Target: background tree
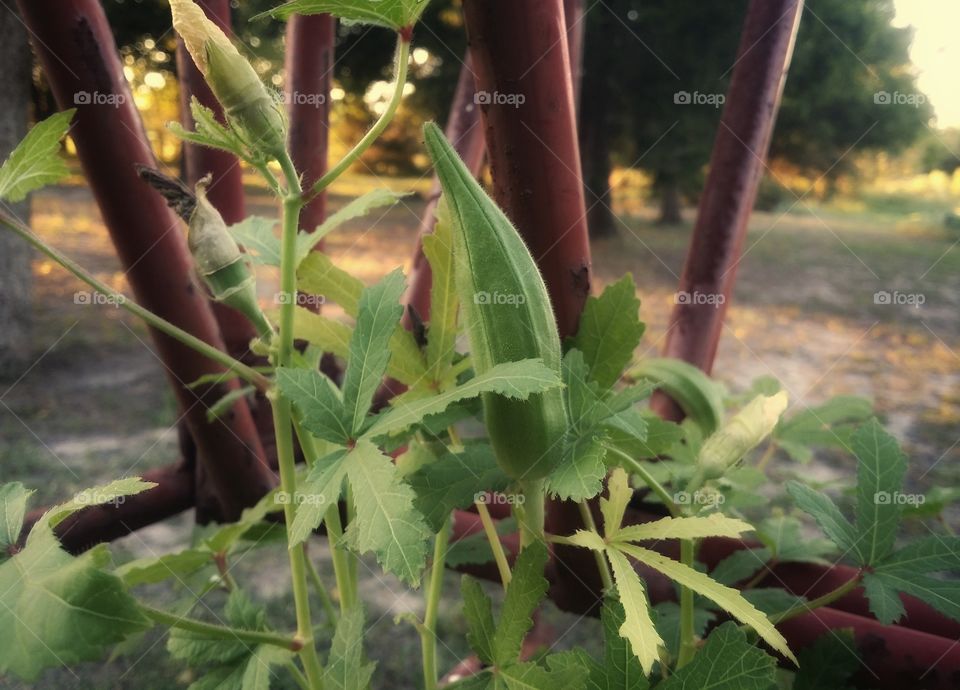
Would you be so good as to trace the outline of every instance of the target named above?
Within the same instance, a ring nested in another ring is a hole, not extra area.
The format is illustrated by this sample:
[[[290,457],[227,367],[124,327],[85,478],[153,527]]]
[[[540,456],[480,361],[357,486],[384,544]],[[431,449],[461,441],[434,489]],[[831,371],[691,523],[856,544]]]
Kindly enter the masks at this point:
[[[693,197],[698,192],[721,112],[713,95],[725,94],[747,2],[699,3],[694,0],[604,0],[589,6],[581,125],[585,174],[589,199],[609,199],[608,178],[614,164],[648,170],[661,203],[660,221],[678,222],[681,196]],[[892,101],[918,95],[908,53],[911,31],[892,27],[893,0],[870,0],[854,3],[838,0],[808,0],[770,154],[808,172],[827,173],[830,180],[844,172],[848,149],[900,151],[921,133],[932,115],[929,103],[876,103],[889,93]],[[613,225],[607,202],[594,207],[591,230],[599,234]]]

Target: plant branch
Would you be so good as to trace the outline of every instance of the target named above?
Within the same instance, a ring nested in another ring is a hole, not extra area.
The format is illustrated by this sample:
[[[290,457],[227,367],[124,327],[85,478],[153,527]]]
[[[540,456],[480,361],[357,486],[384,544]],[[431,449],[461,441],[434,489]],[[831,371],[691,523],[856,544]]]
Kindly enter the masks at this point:
[[[328,510],[324,518],[334,571],[339,596],[341,613],[353,606],[356,601],[356,594],[350,574],[351,570],[346,555],[339,545],[343,537],[343,530],[340,519],[339,506],[335,503]],[[313,466],[320,460],[314,439],[310,434],[303,429],[299,421],[295,416],[294,421],[294,427],[308,466]]]
[[[280,162],[286,176],[287,192],[283,205],[283,232],[281,240],[281,266],[280,289],[287,298],[281,305],[279,339],[276,362],[279,368],[289,365],[293,352],[293,328],[297,237],[300,211],[302,207],[299,178],[288,155],[284,154]],[[297,625],[297,635],[305,642],[300,654],[310,688],[323,688],[322,669],[314,642],[308,593],[306,558],[304,547],[288,548]],[[293,438],[293,423],[291,402],[274,390],[271,394],[281,488],[290,497],[296,495],[296,477]],[[295,517],[295,506],[291,500],[284,504],[285,522],[288,534]]]
[[[597,563],[598,569],[604,589],[608,593],[614,591],[612,576],[608,562],[604,553],[599,551],[593,551],[594,556]],[[600,535],[592,513],[588,504],[586,501],[579,501],[578,506],[583,522],[588,531]]]
[[[380,136],[393,119],[401,103],[407,78],[408,70],[410,43],[409,38],[399,35],[397,43],[395,61],[395,87],[394,92],[386,108],[373,126],[366,134],[343,159],[321,177],[311,188],[305,199],[308,202],[314,197],[322,192],[350,167]]]
[[[266,631],[256,631],[241,629],[209,623],[185,617],[140,603],[140,609],[146,616],[158,624],[200,634],[210,638],[247,642],[253,644],[267,644],[298,652],[304,646],[302,641],[292,636]]]
[[[511,573],[510,566],[495,526],[485,503],[479,501],[475,501],[475,505],[493,554],[501,579],[504,589],[509,586],[511,579]]]
[[[676,667],[678,670],[688,663],[694,657],[696,650],[694,591],[688,587],[680,585],[680,645]],[[680,562],[690,568],[694,567],[695,547],[693,540],[685,539],[680,541]]]
[[[437,633],[436,629],[438,612],[442,590],[446,554],[449,542],[451,525],[449,514],[435,538],[434,551],[429,580],[423,625],[418,627],[421,639],[424,686],[425,690],[436,690],[438,673],[437,667],[436,652]]]
[[[672,516],[676,517],[681,513],[672,497],[662,485],[649,472],[643,464],[618,448],[607,445],[607,450],[622,458],[628,466],[629,471],[639,475],[644,482],[661,500]]]
[[[50,259],[59,264],[69,272],[98,292],[112,299],[116,304],[144,321],[153,328],[173,338],[222,365],[262,391],[268,390],[270,384],[269,379],[250,367],[234,359],[224,352],[174,325],[109,287],[89,273],[79,265],[47,244],[33,233],[28,227],[0,212],[0,224],[8,228]]]
[[[772,615],[769,617],[772,624],[777,624],[812,611],[816,609],[830,604],[844,596],[860,585],[862,578],[862,572],[858,572],[855,577],[852,578],[839,587],[815,599],[798,605],[781,613]]]

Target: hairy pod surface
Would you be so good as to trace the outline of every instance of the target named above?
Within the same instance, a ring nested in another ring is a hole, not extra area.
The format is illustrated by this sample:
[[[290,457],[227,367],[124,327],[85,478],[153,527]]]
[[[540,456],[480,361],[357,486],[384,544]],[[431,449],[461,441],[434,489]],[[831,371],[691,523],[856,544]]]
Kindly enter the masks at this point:
[[[480,374],[501,363],[537,358],[560,374],[561,348],[554,314],[544,282],[527,247],[509,220],[478,184],[435,124],[425,125],[426,146],[435,166],[451,216],[454,237],[455,279],[476,372]],[[560,443],[567,422],[561,388],[556,388],[521,401],[494,394],[483,394],[485,424],[499,464],[511,478],[525,481],[543,478],[557,465],[562,455]]]

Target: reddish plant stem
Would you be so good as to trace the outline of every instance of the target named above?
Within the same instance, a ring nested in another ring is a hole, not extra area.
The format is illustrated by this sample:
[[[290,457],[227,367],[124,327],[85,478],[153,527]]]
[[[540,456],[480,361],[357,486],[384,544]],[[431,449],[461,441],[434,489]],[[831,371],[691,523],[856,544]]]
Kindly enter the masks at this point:
[[[304,175],[303,186],[308,189],[327,171],[329,130],[329,94],[333,76],[335,36],[335,19],[329,15],[294,15],[288,22],[286,36],[286,92],[289,123],[289,145],[295,168]],[[310,232],[325,220],[326,214],[326,192],[317,195],[303,208],[300,220],[300,230]]]
[[[749,220],[765,168],[765,161],[789,66],[803,5],[802,0],[752,0],[749,7],[720,125],[718,129],[709,167],[709,173],[699,206],[697,219],[678,291],[723,296],[723,300],[689,300],[674,307],[664,349],[664,355],[682,359],[709,373],[712,368],[727,308],[731,302],[736,273]],[[659,393],[653,399],[654,409],[667,418],[677,420],[683,416],[679,408],[665,394]]]
[[[20,0],[19,6],[54,96],[61,108],[78,107],[71,134],[88,180],[137,300],[147,309],[217,348],[225,348],[219,328],[202,290],[198,289],[180,222],[163,200],[140,180],[134,166],[157,167],[123,72],[113,37],[100,3],[93,0]],[[239,384],[235,381],[191,391],[186,385],[202,376],[222,372],[222,368],[172,338],[153,332],[154,342],[199,453],[198,457],[209,477],[219,502],[220,516],[226,519],[237,518],[244,507],[252,504],[272,486],[275,479],[265,463],[261,444],[246,404],[238,403],[228,415],[213,424],[206,420],[206,408]]]
[[[583,70],[583,49],[586,29],[584,0],[564,0],[564,12],[571,67],[571,72],[574,96],[575,113],[579,113],[579,108]],[[603,7],[597,9],[602,11]]]
[[[501,96],[481,105],[493,182],[493,196],[518,228],[540,268],[552,299],[561,338],[575,333],[589,289],[591,265],[568,46],[562,0],[523,2],[464,0],[464,14],[478,92]]]

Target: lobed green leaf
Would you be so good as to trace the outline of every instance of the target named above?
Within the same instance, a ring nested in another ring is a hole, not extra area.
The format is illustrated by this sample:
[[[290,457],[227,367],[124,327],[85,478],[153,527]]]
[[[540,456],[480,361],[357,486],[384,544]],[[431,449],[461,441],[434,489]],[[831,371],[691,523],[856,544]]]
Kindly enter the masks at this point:
[[[0,168],[0,199],[12,202],[22,201],[30,192],[61,180],[70,173],[60,154],[61,141],[67,133],[76,110],[69,109],[57,113],[38,123],[28,132],[26,136],[14,149]]]

